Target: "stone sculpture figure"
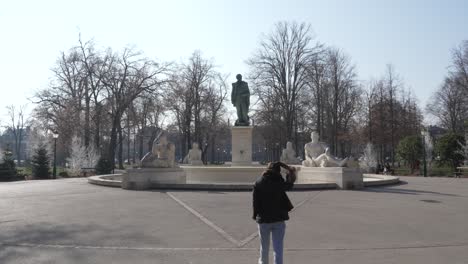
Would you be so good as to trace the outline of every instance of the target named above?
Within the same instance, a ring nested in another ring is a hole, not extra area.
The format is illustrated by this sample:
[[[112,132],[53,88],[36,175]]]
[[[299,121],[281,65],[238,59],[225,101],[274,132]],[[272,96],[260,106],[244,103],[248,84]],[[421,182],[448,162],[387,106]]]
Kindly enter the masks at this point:
[[[192,165],[201,165],[203,164],[202,159],[202,152],[199,148],[198,143],[194,142],[192,145],[192,149],[190,149],[187,155],[187,162]]]
[[[282,154],[280,158],[280,161],[286,164],[299,164],[300,162],[300,160],[296,157],[296,153],[293,148],[292,143],[293,142],[288,141],[286,145],[286,148],[282,150]]]
[[[175,168],[175,145],[167,140],[167,136],[163,133],[159,138],[153,141],[152,151],[147,153],[141,160],[141,167],[146,168]]]
[[[250,123],[248,114],[250,102],[250,93],[248,83],[242,80],[242,75],[237,73],[236,78],[238,82],[232,83],[232,89],[231,98],[232,104],[236,107],[237,113],[238,118],[235,123],[235,126],[249,126]]]
[[[351,168],[360,168],[359,162],[360,161],[353,156],[350,156],[348,159],[347,164],[346,162],[346,167]]]
[[[315,131],[311,133],[311,142],[307,143],[304,147],[305,151],[305,156],[306,160],[303,161],[303,166],[310,167],[343,167],[347,164],[348,158],[343,159],[339,159],[331,155],[329,147],[326,144],[319,142],[319,134]]]

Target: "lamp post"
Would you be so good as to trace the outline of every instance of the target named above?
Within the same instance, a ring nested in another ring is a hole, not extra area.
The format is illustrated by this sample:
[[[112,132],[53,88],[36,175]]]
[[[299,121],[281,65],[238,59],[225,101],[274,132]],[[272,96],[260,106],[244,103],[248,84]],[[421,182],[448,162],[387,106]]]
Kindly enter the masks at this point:
[[[56,147],[57,139],[59,136],[58,132],[56,131],[54,131],[52,135],[54,139],[54,154],[53,171],[53,179],[56,179]]]
[[[426,152],[426,147],[425,138],[427,134],[427,132],[423,127],[423,130],[421,130],[422,141],[423,145],[423,176],[426,177],[427,177],[427,169]]]
[[[279,146],[279,142],[276,142],[275,145],[276,145],[275,149],[275,153],[274,155],[275,155],[274,159],[275,161],[279,161],[280,151]]]

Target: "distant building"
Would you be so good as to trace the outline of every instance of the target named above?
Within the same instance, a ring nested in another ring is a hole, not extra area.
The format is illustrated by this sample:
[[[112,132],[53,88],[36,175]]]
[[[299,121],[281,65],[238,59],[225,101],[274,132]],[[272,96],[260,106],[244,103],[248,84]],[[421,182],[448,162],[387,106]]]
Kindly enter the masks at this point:
[[[448,132],[448,130],[437,126],[428,126],[428,132],[432,139],[436,140],[441,137]]]

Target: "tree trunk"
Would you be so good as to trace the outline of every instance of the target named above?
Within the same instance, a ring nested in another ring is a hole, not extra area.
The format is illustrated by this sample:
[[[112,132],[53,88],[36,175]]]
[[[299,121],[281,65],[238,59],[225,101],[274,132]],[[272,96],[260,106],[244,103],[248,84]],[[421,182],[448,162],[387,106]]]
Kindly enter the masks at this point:
[[[120,121],[121,115],[119,114],[115,114],[112,119],[112,126],[110,138],[110,142],[108,150],[108,158],[112,166],[112,168],[115,168],[115,164],[116,148],[117,142],[118,132],[120,125]]]
[[[18,164],[18,166],[21,166],[21,162],[19,161],[21,161],[20,157],[21,159],[20,150],[20,144],[19,139],[20,133],[18,130],[18,134],[15,137],[15,148],[16,156]]]
[[[133,160],[133,164],[137,163],[136,162],[136,137],[135,139],[136,133],[136,129],[134,125],[133,132],[134,132],[133,135],[134,133],[133,146],[133,154],[132,152]]]
[[[88,94],[88,89],[86,84],[85,93],[85,97],[86,95],[85,102],[85,115],[84,134],[84,145],[87,149],[89,147],[90,143],[90,101],[91,99]]]
[[[143,130],[140,130],[139,137],[139,160],[141,161],[144,155],[144,135]]]
[[[130,130],[131,132],[130,127],[130,122],[128,116],[127,117],[127,164],[130,165],[131,163],[130,164],[131,154],[130,149],[131,143]]]
[[[124,169],[123,162],[123,130],[119,122],[118,133],[118,157],[119,169]]]
[[[210,142],[211,148],[210,147],[211,151],[211,162],[212,164],[215,160],[215,157],[217,153],[216,154],[215,141],[215,137],[214,135],[212,136],[211,137],[208,142]]]
[[[101,109],[99,105],[99,103],[97,103],[96,106],[96,111],[95,124],[95,128],[94,143],[96,147],[96,149],[101,149],[100,143],[101,145],[100,138],[100,131],[101,113]]]

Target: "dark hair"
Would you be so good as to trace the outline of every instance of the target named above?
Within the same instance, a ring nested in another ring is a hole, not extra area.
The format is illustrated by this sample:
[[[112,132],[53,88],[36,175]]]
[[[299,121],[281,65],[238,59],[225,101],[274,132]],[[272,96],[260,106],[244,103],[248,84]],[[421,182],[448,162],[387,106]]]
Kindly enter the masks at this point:
[[[267,170],[271,170],[271,171],[279,173],[281,172],[281,168],[282,164],[281,162],[270,162],[267,167]]]

